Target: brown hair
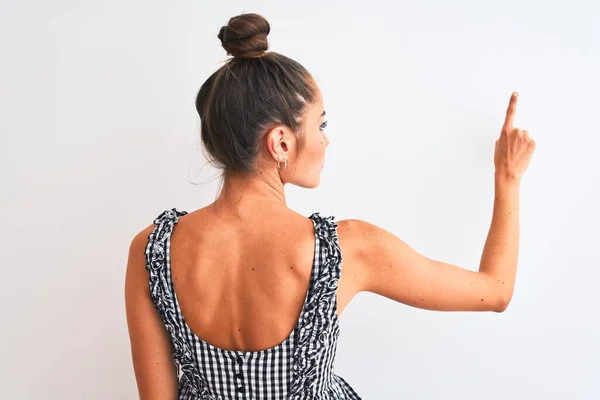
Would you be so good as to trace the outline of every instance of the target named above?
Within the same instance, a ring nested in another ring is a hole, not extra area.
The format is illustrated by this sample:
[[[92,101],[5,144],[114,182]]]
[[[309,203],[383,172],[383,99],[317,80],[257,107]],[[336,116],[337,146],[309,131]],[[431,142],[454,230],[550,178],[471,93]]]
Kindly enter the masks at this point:
[[[267,37],[270,31],[270,26],[266,19],[259,14],[250,13],[236,16],[230,19],[227,25],[222,27],[217,35],[228,55],[233,56],[204,82],[199,91],[196,101],[196,107],[201,120],[201,139],[215,166],[223,170],[225,176],[230,172],[242,171],[247,172],[253,171],[263,133],[276,124],[283,124],[291,128],[299,138],[299,152],[302,146],[301,131],[301,118],[307,104],[314,103],[317,89],[310,73],[299,63],[279,53],[266,51],[269,47]]]

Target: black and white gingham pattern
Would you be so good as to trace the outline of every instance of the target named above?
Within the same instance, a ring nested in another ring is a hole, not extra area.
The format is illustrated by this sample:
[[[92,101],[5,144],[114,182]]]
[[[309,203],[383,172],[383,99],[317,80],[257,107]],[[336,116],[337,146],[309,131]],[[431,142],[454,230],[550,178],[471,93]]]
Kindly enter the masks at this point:
[[[224,350],[211,345],[196,335],[184,320],[171,278],[170,259],[170,237],[176,223],[186,212],[173,208],[163,212],[154,220],[155,228],[149,236],[146,248],[146,267],[148,271],[151,297],[171,336],[174,352],[173,358],[179,370],[179,400],[198,400],[253,399],[268,400],[299,399],[330,399],[361,400],[357,394],[345,380],[333,372],[339,329],[336,298],[337,283],[340,277],[342,257],[337,240],[337,226],[332,217],[321,217],[318,212],[311,215],[315,230],[315,255],[309,288],[299,320],[291,335],[278,345],[269,349],[252,352]]]

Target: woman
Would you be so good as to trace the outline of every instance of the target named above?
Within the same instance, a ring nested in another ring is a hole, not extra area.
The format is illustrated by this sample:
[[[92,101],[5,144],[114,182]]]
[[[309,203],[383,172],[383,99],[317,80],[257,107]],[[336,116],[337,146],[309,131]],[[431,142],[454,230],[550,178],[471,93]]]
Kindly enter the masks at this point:
[[[269,23],[258,14],[243,14],[232,18],[217,34],[231,59],[203,83],[196,101],[203,143],[213,161],[224,171],[223,189],[214,203],[190,213],[174,208],[163,212],[131,241],[125,286],[126,307],[134,370],[141,399],[357,399],[361,398],[343,378],[332,372],[339,332],[338,317],[357,292],[368,291],[414,307],[443,311],[504,311],[510,302],[515,282],[518,246],[519,186],[536,144],[525,131],[512,126],[518,95],[513,92],[495,152],[495,197],[493,217],[478,273],[420,255],[392,233],[363,221],[351,219],[337,222],[316,212],[308,218],[287,208],[283,185],[288,183],[310,189],[318,186],[328,140],[325,134],[326,121],[321,92],[310,74],[298,62],[268,50]]]

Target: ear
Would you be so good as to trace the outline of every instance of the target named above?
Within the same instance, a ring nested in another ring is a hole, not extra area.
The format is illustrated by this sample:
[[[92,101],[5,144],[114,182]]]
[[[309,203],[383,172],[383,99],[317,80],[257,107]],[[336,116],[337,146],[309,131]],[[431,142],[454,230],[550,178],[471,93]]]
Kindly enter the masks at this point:
[[[290,158],[291,149],[293,149],[295,145],[296,137],[290,128],[284,125],[276,125],[265,134],[265,138],[268,151],[272,158],[277,161],[285,160]]]

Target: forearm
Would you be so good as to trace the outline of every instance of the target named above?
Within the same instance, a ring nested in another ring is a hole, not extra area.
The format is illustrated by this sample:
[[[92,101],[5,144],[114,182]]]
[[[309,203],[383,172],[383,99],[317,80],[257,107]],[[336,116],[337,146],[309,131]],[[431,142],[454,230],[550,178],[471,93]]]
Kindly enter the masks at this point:
[[[479,272],[484,273],[489,276],[494,286],[498,289],[498,293],[506,303],[510,301],[514,290],[518,259],[519,237],[519,200],[520,182],[516,179],[507,178],[497,174],[495,178],[495,194],[492,221],[484,247],[480,265]]]

